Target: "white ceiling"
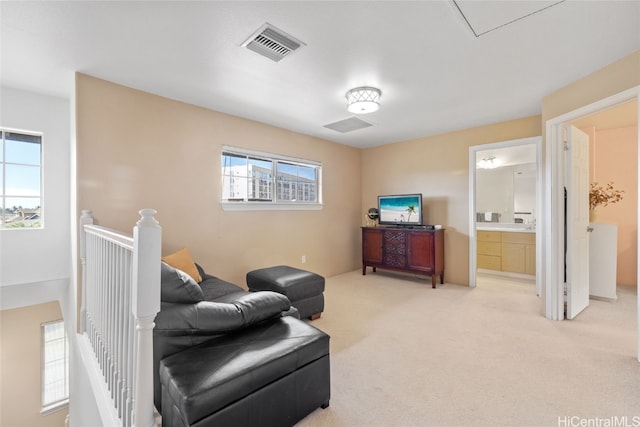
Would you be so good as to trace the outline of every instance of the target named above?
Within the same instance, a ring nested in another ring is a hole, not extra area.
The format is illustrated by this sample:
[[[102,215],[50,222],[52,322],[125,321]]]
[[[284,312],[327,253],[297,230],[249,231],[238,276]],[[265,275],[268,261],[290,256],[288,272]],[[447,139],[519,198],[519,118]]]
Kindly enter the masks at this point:
[[[54,2],[0,1],[0,44],[2,85],[68,98],[73,86],[73,72],[78,71],[152,93],[356,147],[374,146],[541,113],[541,99],[546,95],[640,48],[640,1],[512,1],[436,0],[432,1],[228,1],[134,1],[126,2],[68,1]],[[380,110],[360,117],[374,126],[342,134],[322,126],[352,117],[346,110],[345,91],[361,85],[380,87],[382,94]],[[240,45],[267,21],[307,44],[277,64]]]

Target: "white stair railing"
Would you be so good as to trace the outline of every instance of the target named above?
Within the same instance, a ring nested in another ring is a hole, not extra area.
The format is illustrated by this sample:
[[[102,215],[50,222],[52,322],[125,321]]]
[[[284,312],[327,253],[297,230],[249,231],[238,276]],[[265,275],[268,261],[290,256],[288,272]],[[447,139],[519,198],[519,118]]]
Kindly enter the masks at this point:
[[[160,282],[161,228],[154,217],[156,210],[143,208],[140,212],[141,217],[133,230],[133,237],[94,224],[90,211],[83,211],[80,220],[80,253],[82,269],[81,333],[86,336],[99,371],[104,379],[104,395],[110,396],[113,406],[111,411],[123,427],[148,427],[156,425],[153,400],[153,335],[154,319],[160,308]]]

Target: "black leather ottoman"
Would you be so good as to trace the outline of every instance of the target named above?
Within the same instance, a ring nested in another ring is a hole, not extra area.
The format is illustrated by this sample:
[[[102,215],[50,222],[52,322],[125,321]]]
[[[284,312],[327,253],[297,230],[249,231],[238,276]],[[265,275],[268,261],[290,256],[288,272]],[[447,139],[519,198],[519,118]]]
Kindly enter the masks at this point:
[[[288,266],[282,265],[250,271],[246,276],[247,285],[250,291],[260,291],[265,290],[274,291],[283,294],[288,297],[292,305],[298,309],[301,319],[308,318],[312,320],[319,318],[324,308],[324,299],[323,292],[325,288],[325,279],[320,275],[307,271]]]
[[[160,366],[160,378],[162,386],[162,422],[164,426],[291,426],[319,407],[326,408],[329,404],[330,392],[329,339],[327,334],[304,322],[292,317],[283,317],[234,333],[225,335],[163,359]]]

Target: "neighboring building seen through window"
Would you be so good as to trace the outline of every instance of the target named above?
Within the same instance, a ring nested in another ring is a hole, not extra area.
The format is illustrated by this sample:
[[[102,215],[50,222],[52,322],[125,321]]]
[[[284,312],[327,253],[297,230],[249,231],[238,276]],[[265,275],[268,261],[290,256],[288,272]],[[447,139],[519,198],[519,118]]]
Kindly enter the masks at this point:
[[[67,337],[63,320],[47,323],[42,325],[42,412],[46,412],[51,411],[67,403],[69,396],[69,355]]]
[[[0,153],[0,228],[5,229],[28,228],[41,228],[43,224],[41,199],[42,161],[42,135],[5,130],[1,130]]]
[[[270,154],[249,152],[244,150],[229,148],[224,148],[222,154],[221,162],[222,182],[222,202],[252,202],[282,204],[321,204],[321,199],[320,191],[321,167],[320,163],[311,161],[294,159]]]

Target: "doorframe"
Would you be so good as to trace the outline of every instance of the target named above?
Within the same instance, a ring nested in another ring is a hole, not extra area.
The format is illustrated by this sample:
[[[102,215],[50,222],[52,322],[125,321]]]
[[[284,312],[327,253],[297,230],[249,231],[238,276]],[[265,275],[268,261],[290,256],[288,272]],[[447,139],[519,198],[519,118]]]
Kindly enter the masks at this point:
[[[477,243],[476,220],[476,168],[477,170],[476,158],[477,152],[482,151],[520,146],[524,145],[535,144],[536,148],[536,262],[536,294],[540,295],[541,285],[540,274],[541,244],[539,229],[538,229],[541,218],[542,206],[542,167],[542,140],[541,136],[531,137],[473,146],[469,147],[469,248],[469,288],[475,288],[477,283]]]
[[[635,99],[638,104],[638,123],[640,127],[640,85],[608,97],[545,121],[545,175],[544,220],[542,225],[544,252],[542,267],[544,279],[542,288],[545,302],[545,316],[552,320],[564,320],[564,265],[563,261],[564,234],[563,209],[564,203],[564,174],[565,170],[563,146],[563,130],[565,126],[577,119],[618,105]],[[638,361],[640,361],[640,297],[640,269],[638,269],[637,285],[638,289],[637,313],[638,319]],[[640,150],[639,148],[638,165],[639,169],[638,178],[638,191],[640,196]],[[638,239],[638,256],[636,261],[640,266],[640,233]],[[639,200],[638,221],[640,225],[640,198]],[[638,132],[638,146],[640,149],[640,132]]]

